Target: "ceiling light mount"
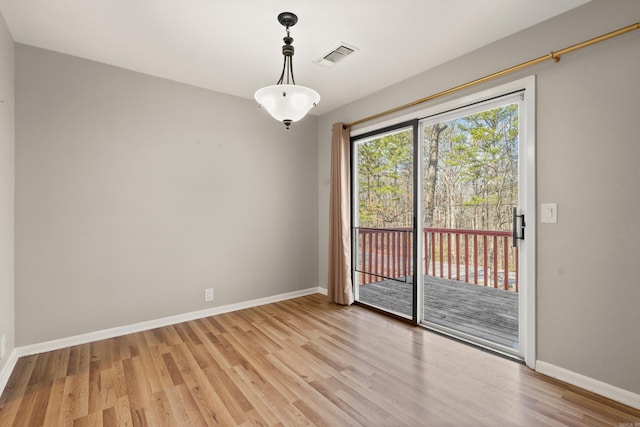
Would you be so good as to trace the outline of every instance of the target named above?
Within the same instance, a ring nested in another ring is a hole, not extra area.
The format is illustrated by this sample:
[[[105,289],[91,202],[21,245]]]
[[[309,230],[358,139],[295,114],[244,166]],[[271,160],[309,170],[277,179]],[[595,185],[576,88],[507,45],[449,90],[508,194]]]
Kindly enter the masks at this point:
[[[298,17],[290,12],[283,12],[278,15],[278,20],[286,29],[286,35],[283,39],[284,43],[282,50],[284,62],[280,77],[276,84],[259,89],[254,96],[259,105],[267,110],[275,119],[283,122],[288,130],[292,123],[303,118],[311,108],[317,105],[320,99],[320,95],[312,89],[295,84],[292,60],[295,50],[292,44],[294,39],[290,36],[290,28],[298,22]]]
[[[280,24],[284,26],[288,29],[293,26],[298,22],[298,18],[294,13],[288,12],[283,12],[278,15],[278,20]]]

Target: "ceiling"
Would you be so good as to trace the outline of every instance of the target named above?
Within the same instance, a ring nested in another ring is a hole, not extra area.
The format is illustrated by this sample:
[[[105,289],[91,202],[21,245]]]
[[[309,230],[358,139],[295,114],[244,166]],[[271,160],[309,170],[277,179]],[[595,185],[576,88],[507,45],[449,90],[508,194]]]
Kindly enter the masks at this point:
[[[320,103],[311,113],[320,115],[374,92],[585,3],[590,0],[395,0],[391,1],[353,0],[42,0],[0,0],[0,9],[15,41],[209,89],[251,99],[256,89],[276,83],[282,67],[281,45],[285,30],[276,19],[281,11],[290,11],[298,15],[299,21],[291,30],[295,48],[294,69],[297,83],[317,90],[322,96]],[[312,63],[343,42],[358,48],[356,52],[329,69]]]

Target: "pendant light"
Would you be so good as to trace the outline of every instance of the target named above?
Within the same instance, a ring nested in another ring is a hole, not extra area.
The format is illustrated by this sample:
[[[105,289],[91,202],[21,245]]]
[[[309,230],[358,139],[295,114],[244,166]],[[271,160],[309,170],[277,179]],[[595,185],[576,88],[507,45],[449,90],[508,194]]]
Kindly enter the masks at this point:
[[[297,23],[298,17],[289,11],[278,14],[278,20],[286,29],[286,35],[283,39],[285,44],[282,48],[284,59],[283,69],[279,79],[275,85],[265,87],[255,92],[254,96],[260,107],[264,108],[277,120],[283,122],[288,130],[292,122],[302,119],[310,109],[317,105],[320,100],[320,96],[315,90],[302,86],[296,85],[293,72],[292,58],[294,54],[293,39],[290,35],[290,28]]]

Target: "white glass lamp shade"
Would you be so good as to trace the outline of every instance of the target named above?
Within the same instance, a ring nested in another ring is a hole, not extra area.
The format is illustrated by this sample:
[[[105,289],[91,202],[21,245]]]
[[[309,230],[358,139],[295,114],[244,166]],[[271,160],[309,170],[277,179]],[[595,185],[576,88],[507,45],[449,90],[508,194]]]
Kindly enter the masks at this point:
[[[279,84],[262,88],[255,92],[254,96],[259,105],[264,108],[277,120],[283,122],[288,126],[292,122],[302,119],[308,112],[312,108],[318,104],[320,100],[320,95],[315,91],[307,87],[296,85]]]

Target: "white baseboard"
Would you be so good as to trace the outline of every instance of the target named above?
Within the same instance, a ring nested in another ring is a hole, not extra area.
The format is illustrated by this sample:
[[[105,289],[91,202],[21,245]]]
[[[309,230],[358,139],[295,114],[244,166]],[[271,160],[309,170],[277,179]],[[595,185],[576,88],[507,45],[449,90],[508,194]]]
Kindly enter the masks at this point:
[[[215,307],[208,309],[191,312],[119,327],[102,330],[65,338],[19,347],[15,351],[18,357],[27,356],[60,349],[73,346],[143,331],[220,314],[300,297],[317,293],[322,293],[320,288],[315,287],[302,290],[252,300],[238,303]]]
[[[536,364],[536,371],[542,374],[552,377],[570,384],[593,392],[605,397],[640,410],[640,395],[632,392],[586,376],[554,365],[543,361],[538,360]]]
[[[0,370],[0,397],[3,392],[17,362],[18,358],[18,354],[16,350],[17,349],[13,349],[9,355],[6,363],[2,370]]]
[[[317,293],[319,293],[326,296],[327,294],[328,296],[328,292],[327,288],[319,287],[317,291]]]

